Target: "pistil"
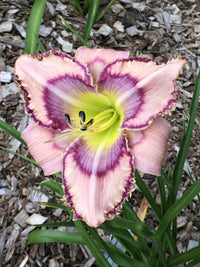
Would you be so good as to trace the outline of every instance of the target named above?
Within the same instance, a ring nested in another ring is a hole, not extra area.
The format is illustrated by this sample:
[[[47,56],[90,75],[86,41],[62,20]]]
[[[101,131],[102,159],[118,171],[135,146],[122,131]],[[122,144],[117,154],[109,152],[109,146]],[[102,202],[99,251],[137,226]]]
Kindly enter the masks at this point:
[[[91,130],[94,130],[96,132],[100,132],[104,131],[110,127],[111,127],[113,123],[115,123],[119,116],[115,110],[113,109],[108,109],[106,110],[101,112],[94,117],[94,122]]]

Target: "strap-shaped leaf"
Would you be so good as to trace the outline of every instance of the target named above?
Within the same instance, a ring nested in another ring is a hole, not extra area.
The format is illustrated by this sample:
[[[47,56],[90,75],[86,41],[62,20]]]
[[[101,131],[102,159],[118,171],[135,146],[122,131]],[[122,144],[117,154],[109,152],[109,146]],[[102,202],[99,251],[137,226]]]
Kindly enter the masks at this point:
[[[95,20],[96,14],[97,13],[100,1],[101,0],[91,0],[90,2],[88,15],[86,25],[84,32],[84,36],[83,37],[86,42],[87,42],[91,32],[91,30],[93,26]]]
[[[176,199],[177,194],[178,190],[180,184],[183,171],[184,164],[187,154],[190,143],[192,136],[192,132],[194,127],[195,119],[199,102],[200,88],[200,71],[199,73],[196,82],[194,91],[190,107],[190,118],[188,124],[188,126],[186,132],[183,137],[178,155],[175,165],[173,173],[174,189],[174,198]]]
[[[181,254],[172,256],[169,260],[169,265],[171,266],[175,266],[177,264],[185,263],[189,261],[194,260],[197,258],[198,258],[198,264],[200,261],[200,246],[196,246],[198,247],[195,247],[186,252],[182,253]]]
[[[66,232],[55,230],[35,230],[28,235],[28,245],[34,243],[44,243],[55,242],[71,244],[85,244],[85,243],[80,234],[76,233]]]
[[[196,182],[195,182],[179,200],[169,209],[167,211],[161,220],[157,231],[156,234],[157,239],[160,239],[165,232],[165,231],[169,224],[179,213],[182,209],[186,207],[189,203],[200,191],[200,180]]]
[[[63,188],[61,184],[60,184],[56,181],[54,180],[49,180],[51,179],[43,181],[39,184],[44,186],[47,187],[53,191],[57,193],[61,196],[65,195],[64,194]]]
[[[39,167],[39,163],[38,165],[37,162],[36,162],[32,159],[25,156],[12,150],[6,148],[0,145],[0,148],[10,153],[20,157],[29,162]]]
[[[107,260],[106,260],[104,256],[100,250],[101,244],[98,243],[100,242],[95,242],[95,241],[88,233],[84,225],[81,221],[78,220],[74,222],[77,229],[82,238],[85,242],[85,243],[88,247],[90,250],[92,254],[95,258],[97,262],[100,266],[106,267],[110,267],[111,266]]]
[[[21,133],[11,126],[2,120],[0,118],[0,128],[2,129],[12,136],[20,142],[25,145],[26,145],[25,141],[21,138]]]
[[[45,7],[46,3],[46,0],[36,0],[33,5],[29,18],[27,27],[26,31],[25,48],[25,53],[29,54],[31,53],[35,54],[37,49],[38,40],[38,36],[39,30],[41,23]]]

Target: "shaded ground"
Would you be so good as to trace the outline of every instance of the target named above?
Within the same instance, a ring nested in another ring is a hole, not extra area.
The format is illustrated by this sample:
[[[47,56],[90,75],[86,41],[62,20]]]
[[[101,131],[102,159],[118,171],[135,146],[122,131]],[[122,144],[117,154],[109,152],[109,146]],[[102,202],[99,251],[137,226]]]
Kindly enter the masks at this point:
[[[190,102],[195,81],[200,62],[200,9],[199,1],[191,0],[185,1],[146,1],[118,0],[112,7],[105,16],[93,28],[92,34],[89,42],[91,46],[98,47],[113,48],[119,50],[130,50],[132,55],[147,55],[159,62],[164,62],[174,57],[181,57],[186,59],[187,63],[177,83],[181,88],[178,106],[172,117],[167,118],[171,121],[173,131],[169,143],[169,148],[164,169],[165,170],[173,166],[176,160],[176,155],[181,139],[183,131],[182,119],[188,122]],[[31,230],[25,220],[34,213],[47,217],[47,221],[65,221],[69,216],[60,210],[56,211],[39,206],[35,201],[41,200],[44,196],[31,189],[37,183],[45,179],[41,169],[0,149],[0,265],[9,266],[95,266],[95,262],[90,253],[84,246],[75,246],[59,244],[45,244],[25,246],[28,231]],[[14,63],[18,56],[24,53],[24,44],[25,30],[32,1],[24,0],[9,1],[3,0],[0,4],[0,78],[1,83],[0,94],[0,118],[21,131],[26,127],[30,120],[24,112],[24,101],[20,98],[21,92],[13,83],[13,69]],[[59,15],[63,16],[67,21],[80,35],[84,32],[85,18],[80,16],[66,0],[60,1],[48,1],[40,34],[40,39],[47,50],[59,48],[72,55],[81,44],[79,40],[62,24]],[[179,253],[185,251],[198,243],[200,225],[199,206],[196,198],[182,213],[179,219],[178,248]],[[198,178],[200,174],[199,156],[200,152],[200,111],[198,111],[191,145],[189,150],[187,165],[194,177]],[[26,149],[4,132],[0,130],[0,145],[19,152],[25,155],[29,155]],[[153,191],[154,196],[159,204],[159,196],[157,192],[157,185],[154,177],[145,176],[147,184]],[[187,171],[184,175],[179,195],[180,197],[192,183]],[[138,210],[142,197],[141,193],[136,191],[131,198],[134,210]],[[155,219],[150,209],[145,220],[148,225],[156,225]],[[1,260],[1,249],[3,253]]]

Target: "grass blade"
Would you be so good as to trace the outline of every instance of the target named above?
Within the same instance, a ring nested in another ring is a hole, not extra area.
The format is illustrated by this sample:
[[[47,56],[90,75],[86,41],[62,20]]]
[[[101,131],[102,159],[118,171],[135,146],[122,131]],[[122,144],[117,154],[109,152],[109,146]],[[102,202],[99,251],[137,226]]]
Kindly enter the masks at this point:
[[[66,232],[55,230],[35,230],[28,235],[28,243],[26,244],[41,243],[45,243],[54,242],[72,244],[85,244],[85,243],[80,234],[68,232]]]
[[[21,133],[11,126],[3,121],[3,120],[0,119],[0,128],[2,129],[12,136],[20,142],[25,145],[26,145],[25,141],[21,138]]]
[[[29,54],[31,53],[35,54],[37,49],[38,39],[37,39],[44,11],[46,3],[46,0],[36,0],[33,5],[29,18],[27,27],[26,31],[25,48],[25,53]]]

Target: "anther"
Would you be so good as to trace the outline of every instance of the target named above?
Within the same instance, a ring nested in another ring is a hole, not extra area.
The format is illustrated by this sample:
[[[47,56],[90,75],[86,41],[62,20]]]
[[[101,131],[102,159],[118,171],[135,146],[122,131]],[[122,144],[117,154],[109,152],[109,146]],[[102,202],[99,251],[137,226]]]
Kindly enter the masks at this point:
[[[94,122],[94,119],[92,119],[88,122],[87,122],[85,126],[87,127],[91,126]]]
[[[70,116],[67,114],[65,114],[65,117],[68,124],[70,124]]]
[[[86,115],[85,117],[85,112],[84,111],[80,111],[79,114],[79,116],[83,123],[84,121],[85,123]]]
[[[80,129],[82,131],[86,131],[87,129],[87,127],[85,126],[81,126]]]

